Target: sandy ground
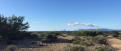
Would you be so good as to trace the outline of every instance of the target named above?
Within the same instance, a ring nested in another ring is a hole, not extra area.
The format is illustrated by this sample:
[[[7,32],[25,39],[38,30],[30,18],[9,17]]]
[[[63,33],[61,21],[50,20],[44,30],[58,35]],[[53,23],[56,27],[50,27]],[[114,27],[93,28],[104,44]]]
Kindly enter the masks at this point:
[[[111,38],[107,39],[107,40],[109,44],[110,45],[114,48],[118,49],[117,50],[117,51],[121,51],[121,40],[116,38]]]

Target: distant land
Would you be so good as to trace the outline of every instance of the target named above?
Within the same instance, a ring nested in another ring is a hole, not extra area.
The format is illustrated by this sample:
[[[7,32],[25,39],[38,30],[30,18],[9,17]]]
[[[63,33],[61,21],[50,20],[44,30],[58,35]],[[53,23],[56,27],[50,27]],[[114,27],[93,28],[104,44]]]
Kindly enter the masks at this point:
[[[79,29],[78,31],[84,30],[87,31],[85,30],[90,31],[121,31],[121,29],[118,30],[112,29],[101,28],[99,29]]]
[[[84,29],[72,30],[73,31],[117,31],[121,32],[121,29],[118,30],[114,29],[101,28],[99,29]],[[54,32],[52,31],[27,31],[30,32]],[[69,30],[61,30],[59,31],[55,31],[58,32],[64,32]]]

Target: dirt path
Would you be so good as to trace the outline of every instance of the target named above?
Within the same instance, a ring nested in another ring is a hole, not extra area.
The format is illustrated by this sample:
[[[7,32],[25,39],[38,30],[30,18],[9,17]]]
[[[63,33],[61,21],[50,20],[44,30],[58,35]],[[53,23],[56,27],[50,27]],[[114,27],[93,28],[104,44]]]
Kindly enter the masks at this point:
[[[121,40],[116,38],[108,38],[107,40],[109,44],[110,45],[114,48],[119,49],[116,51],[121,51]]]

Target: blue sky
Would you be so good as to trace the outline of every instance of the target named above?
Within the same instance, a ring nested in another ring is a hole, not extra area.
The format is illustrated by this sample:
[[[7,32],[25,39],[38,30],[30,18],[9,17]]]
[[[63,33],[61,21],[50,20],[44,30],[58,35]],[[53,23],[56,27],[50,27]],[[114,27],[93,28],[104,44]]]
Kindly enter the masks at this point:
[[[29,30],[34,31],[51,31],[55,30],[72,29],[78,29],[90,27],[92,28],[93,27],[97,27],[97,26],[101,28],[119,29],[121,29],[121,0],[0,0],[0,13],[5,15],[6,16],[10,16],[14,14],[18,16],[25,16],[26,21],[28,21],[30,25],[30,26]],[[94,26],[89,26],[89,25],[93,25]],[[73,25],[75,26],[72,26]]]

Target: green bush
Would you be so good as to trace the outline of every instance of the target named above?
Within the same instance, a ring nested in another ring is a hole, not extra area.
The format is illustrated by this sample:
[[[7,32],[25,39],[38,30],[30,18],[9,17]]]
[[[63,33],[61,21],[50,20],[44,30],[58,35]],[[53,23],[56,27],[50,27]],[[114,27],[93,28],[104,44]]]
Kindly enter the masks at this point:
[[[110,51],[114,50],[110,47],[106,46],[100,46],[102,47],[98,47],[94,50],[99,51]]]
[[[76,44],[84,46],[91,46],[95,44],[94,40],[93,42],[93,37],[89,36],[84,36],[79,39],[75,39],[73,42],[73,44]]]
[[[18,36],[21,34],[25,34],[21,32],[26,32],[26,31],[29,27],[29,26],[28,22],[24,22],[24,17],[22,16],[15,16],[15,15],[7,17],[5,16],[1,16],[0,14],[0,35],[1,35],[3,39],[12,40],[18,39],[22,39],[23,38]],[[24,37],[24,36],[23,35],[23,37]]]
[[[9,45],[3,50],[6,51],[15,51],[17,48],[17,46],[15,45]]]
[[[102,35],[97,35],[99,36],[94,37],[94,41],[98,44],[103,44],[107,45],[107,42],[106,37],[105,37]]]
[[[78,32],[74,32],[71,34],[78,36],[96,36],[102,34],[104,34],[100,31],[76,31]]]
[[[77,41],[73,41],[73,44],[80,44],[81,41],[79,40],[75,40]]]

